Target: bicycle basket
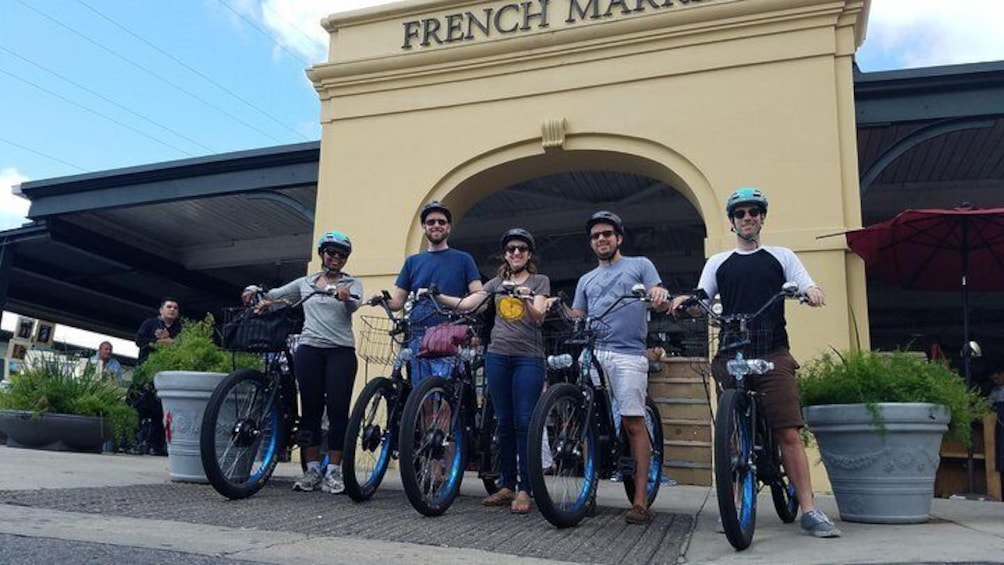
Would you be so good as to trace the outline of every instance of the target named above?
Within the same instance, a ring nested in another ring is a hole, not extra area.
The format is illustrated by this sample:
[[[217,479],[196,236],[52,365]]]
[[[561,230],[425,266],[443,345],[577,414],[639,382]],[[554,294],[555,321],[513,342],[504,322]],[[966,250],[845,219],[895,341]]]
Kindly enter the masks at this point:
[[[770,328],[765,328],[755,325],[741,330],[737,324],[725,324],[721,327],[715,328],[716,352],[720,355],[733,357],[739,352],[746,358],[764,358],[773,348],[773,333]]]
[[[384,365],[391,365],[397,352],[404,342],[404,335],[391,335],[396,326],[393,321],[387,317],[359,315],[363,325],[360,331],[361,340],[357,348],[357,355],[368,363]]]
[[[223,348],[230,351],[247,352],[275,352],[287,350],[287,336],[299,333],[302,327],[302,317],[299,311],[284,304],[272,304],[257,312],[252,307],[224,308],[221,340]]]

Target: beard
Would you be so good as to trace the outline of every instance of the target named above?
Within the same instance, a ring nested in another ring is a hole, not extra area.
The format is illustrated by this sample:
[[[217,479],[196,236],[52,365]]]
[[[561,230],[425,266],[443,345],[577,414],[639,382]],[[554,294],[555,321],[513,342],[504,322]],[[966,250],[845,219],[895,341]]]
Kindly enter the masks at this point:
[[[610,250],[602,253],[598,251],[595,251],[596,256],[601,260],[608,261],[615,256],[619,249],[619,245],[615,245],[610,248]]]
[[[434,233],[426,232],[426,238],[430,243],[435,245],[440,243],[446,240],[449,234],[444,231]]]

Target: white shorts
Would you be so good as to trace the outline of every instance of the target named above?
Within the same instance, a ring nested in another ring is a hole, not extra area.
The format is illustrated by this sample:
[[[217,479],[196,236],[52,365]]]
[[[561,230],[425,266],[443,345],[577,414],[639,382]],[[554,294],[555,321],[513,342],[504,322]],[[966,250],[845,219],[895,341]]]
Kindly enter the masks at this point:
[[[634,355],[600,350],[595,353],[596,358],[606,375],[608,383],[620,413],[624,416],[645,416],[645,400],[647,391],[649,362],[645,355]],[[594,375],[594,383],[598,377]]]

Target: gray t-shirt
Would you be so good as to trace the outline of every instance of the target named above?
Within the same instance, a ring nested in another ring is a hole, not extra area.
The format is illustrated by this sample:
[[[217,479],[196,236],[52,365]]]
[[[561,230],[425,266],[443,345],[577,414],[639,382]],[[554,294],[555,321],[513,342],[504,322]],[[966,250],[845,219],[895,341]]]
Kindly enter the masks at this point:
[[[651,260],[644,257],[622,257],[611,265],[601,265],[580,278],[576,286],[573,308],[594,316],[602,315],[617,300],[622,296],[630,295],[634,285],[641,283],[648,289],[662,282]],[[647,325],[647,303],[627,299],[614,308],[595,328],[598,332],[597,349],[629,354],[644,354],[646,349]]]
[[[310,346],[323,348],[342,347],[354,347],[355,343],[352,327],[352,313],[359,308],[359,299],[350,299],[344,302],[328,295],[318,295],[312,297],[303,304],[305,320],[299,343]],[[274,300],[283,299],[295,302],[317,290],[315,284],[321,273],[317,273],[296,279],[281,287],[273,289],[267,293],[267,297]],[[360,297],[364,294],[361,282],[344,272],[340,282],[349,286],[349,294]]]
[[[532,320],[526,309],[530,307],[531,299],[523,300],[505,296],[495,296],[495,319],[491,334],[491,340],[487,348],[488,352],[501,355],[535,357],[544,357],[541,329]],[[527,280],[520,285],[528,288],[537,295],[550,295],[550,282],[547,276],[539,274],[531,274]],[[503,280],[496,276],[485,284],[484,290],[489,293],[497,291]],[[501,303],[506,300],[510,301],[519,300],[524,308],[508,308]]]

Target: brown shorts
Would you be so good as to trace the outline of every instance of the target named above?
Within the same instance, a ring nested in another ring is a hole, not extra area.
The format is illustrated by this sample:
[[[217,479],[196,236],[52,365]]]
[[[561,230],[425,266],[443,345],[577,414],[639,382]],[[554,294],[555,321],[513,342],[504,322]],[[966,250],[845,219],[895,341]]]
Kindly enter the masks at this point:
[[[763,412],[764,418],[771,429],[790,428],[800,428],[804,426],[800,405],[800,401],[795,373],[799,366],[787,348],[778,348],[767,355],[767,359],[774,364],[774,370],[764,375],[747,377],[753,390],[761,394],[759,406]],[[712,362],[712,372],[719,384],[724,388],[732,387],[733,377],[726,372],[726,357],[718,355]]]

